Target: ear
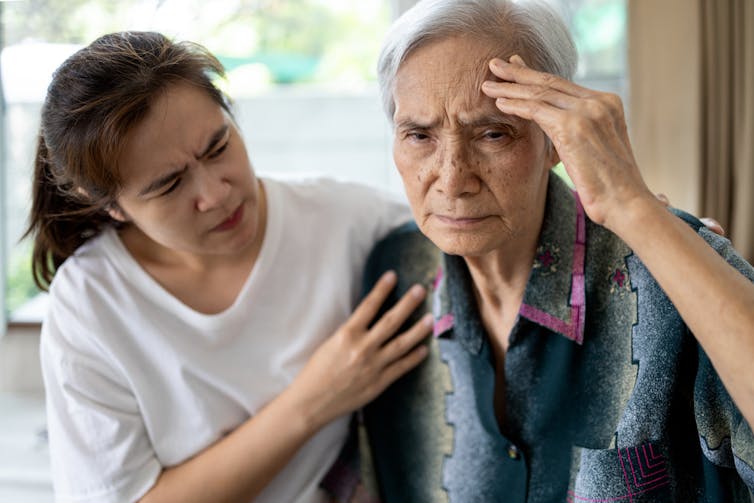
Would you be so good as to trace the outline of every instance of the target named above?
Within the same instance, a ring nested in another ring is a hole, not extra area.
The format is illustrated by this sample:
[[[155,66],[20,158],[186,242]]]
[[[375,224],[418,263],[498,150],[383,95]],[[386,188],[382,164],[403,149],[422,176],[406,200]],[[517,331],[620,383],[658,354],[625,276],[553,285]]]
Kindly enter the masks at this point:
[[[115,202],[107,206],[106,210],[110,217],[119,222],[124,223],[129,222],[131,219],[125,211],[121,209],[119,205]]]

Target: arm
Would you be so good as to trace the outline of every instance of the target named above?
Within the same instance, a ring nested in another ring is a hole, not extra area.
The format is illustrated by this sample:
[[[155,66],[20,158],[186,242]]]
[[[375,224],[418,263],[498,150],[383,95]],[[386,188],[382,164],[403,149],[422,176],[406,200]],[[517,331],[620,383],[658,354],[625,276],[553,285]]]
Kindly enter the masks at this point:
[[[614,95],[591,90],[554,76],[529,69],[519,56],[513,56],[508,63],[498,59],[490,61],[490,69],[503,82],[484,82],[482,91],[495,100],[499,110],[536,122],[549,137],[578,191],[586,212],[593,221],[608,228],[624,240],[641,259],[666,293],[711,360],[724,384],[749,424],[754,425],[754,326],[754,285],[721,258],[685,223],[671,215],[646,187],[632,153],[620,99]]]
[[[192,502],[248,501],[254,498],[312,435],[338,416],[350,412],[371,400],[392,382],[419,363],[426,356],[426,347],[417,344],[427,336],[431,327],[431,318],[424,317],[405,332],[388,341],[402,323],[423,300],[425,293],[422,288],[413,289],[370,328],[368,326],[396,282],[395,273],[387,273],[378,283],[343,326],[318,349],[291,385],[261,411],[214,445],[182,464],[163,471],[155,484],[140,501],[147,502],[172,501]]]

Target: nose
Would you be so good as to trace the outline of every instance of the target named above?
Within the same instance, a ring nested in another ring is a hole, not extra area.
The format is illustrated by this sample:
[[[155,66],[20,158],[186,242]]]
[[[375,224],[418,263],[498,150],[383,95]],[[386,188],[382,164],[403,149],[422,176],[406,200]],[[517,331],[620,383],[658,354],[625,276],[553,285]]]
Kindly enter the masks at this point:
[[[473,161],[470,156],[468,147],[463,140],[455,140],[444,143],[438,151],[435,166],[435,189],[449,197],[461,197],[477,193],[481,187],[481,181],[472,165]]]
[[[196,180],[197,186],[196,207],[198,211],[205,212],[216,208],[222,206],[230,194],[231,187],[229,181],[222,176],[216,169],[209,168],[199,165],[196,170],[197,174]]]

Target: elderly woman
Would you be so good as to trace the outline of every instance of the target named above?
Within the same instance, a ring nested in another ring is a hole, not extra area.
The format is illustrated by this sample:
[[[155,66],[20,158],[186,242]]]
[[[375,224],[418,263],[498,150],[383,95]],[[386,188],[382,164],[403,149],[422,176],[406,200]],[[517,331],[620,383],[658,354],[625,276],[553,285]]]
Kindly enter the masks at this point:
[[[394,126],[394,157],[417,223],[390,234],[373,252],[367,270],[367,286],[386,269],[397,269],[402,290],[416,280],[430,285],[435,328],[428,359],[366,408],[364,417],[381,495],[385,501],[747,501],[754,492],[754,373],[752,269],[729,245],[688,214],[672,215],[646,188],[633,158],[619,98],[569,83],[578,58],[565,25],[545,4],[501,0],[423,0],[398,20],[387,36],[378,67],[386,111]],[[577,188],[578,196],[550,169],[562,160]]]

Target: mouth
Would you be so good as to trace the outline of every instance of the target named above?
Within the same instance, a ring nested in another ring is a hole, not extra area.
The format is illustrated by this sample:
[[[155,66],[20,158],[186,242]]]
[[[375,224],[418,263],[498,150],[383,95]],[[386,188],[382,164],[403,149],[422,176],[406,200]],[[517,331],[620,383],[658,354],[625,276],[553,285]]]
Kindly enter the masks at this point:
[[[481,217],[457,216],[453,216],[435,215],[435,217],[438,221],[447,226],[458,228],[467,228],[472,227],[482,222],[488,218],[485,216]]]
[[[229,230],[235,228],[241,221],[243,217],[243,211],[244,207],[242,202],[230,216],[218,225],[212,229],[213,232],[216,231],[220,232]]]

